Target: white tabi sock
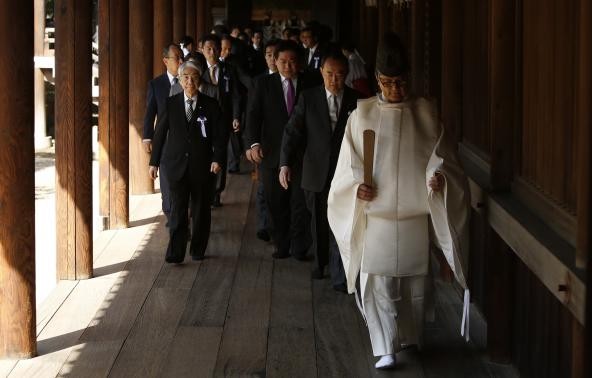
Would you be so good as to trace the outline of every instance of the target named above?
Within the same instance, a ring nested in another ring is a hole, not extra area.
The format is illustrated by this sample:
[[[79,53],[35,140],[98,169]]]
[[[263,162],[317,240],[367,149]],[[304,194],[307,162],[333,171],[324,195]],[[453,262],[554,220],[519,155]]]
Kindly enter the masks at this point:
[[[394,354],[388,354],[390,355],[385,355],[380,358],[378,362],[376,362],[375,367],[377,369],[391,369],[395,367],[396,363],[396,358]]]

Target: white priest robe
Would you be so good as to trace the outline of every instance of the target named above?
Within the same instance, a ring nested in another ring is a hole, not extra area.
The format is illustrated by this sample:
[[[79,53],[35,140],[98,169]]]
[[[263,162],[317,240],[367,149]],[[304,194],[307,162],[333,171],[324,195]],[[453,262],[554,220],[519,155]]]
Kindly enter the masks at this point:
[[[429,219],[432,223],[434,241],[442,250],[458,282],[465,290],[465,302],[461,332],[468,337],[468,306],[470,301],[465,277],[468,260],[468,219],[470,206],[467,182],[453,147],[446,142],[439,122],[435,105],[424,98],[418,98],[398,103],[388,103],[377,97],[359,100],[357,108],[349,117],[328,199],[328,219],[340,251],[346,275],[349,294],[354,292],[358,273],[398,278],[424,276],[428,273],[429,251]],[[376,199],[368,202],[356,198],[358,186],[363,183],[363,131],[368,129],[374,130],[376,134],[373,179],[373,184],[377,191]],[[427,185],[428,180],[437,170],[443,175],[445,184],[441,191],[433,192]]]

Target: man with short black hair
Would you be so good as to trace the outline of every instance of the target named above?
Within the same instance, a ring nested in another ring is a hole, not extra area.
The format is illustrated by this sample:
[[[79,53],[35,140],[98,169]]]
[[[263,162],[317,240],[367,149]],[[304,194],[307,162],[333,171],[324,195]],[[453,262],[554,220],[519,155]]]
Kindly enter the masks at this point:
[[[319,35],[317,29],[313,27],[309,26],[304,28],[300,32],[300,39],[304,48],[306,49],[305,57],[308,70],[309,69],[314,70],[319,70],[324,51],[323,50],[319,43]]]
[[[285,258],[291,255],[298,259],[304,259],[309,245],[308,224],[310,216],[307,211],[302,190],[299,184],[299,167],[294,167],[294,180],[297,184],[286,190],[281,187],[277,179],[282,136],[284,127],[288,121],[301,91],[314,85],[306,75],[300,74],[301,48],[292,41],[281,41],[275,51],[275,61],[279,72],[269,75],[263,76],[256,80],[250,99],[247,117],[246,141],[251,147],[250,156],[253,162],[260,164],[260,168],[266,200],[273,223],[273,238],[277,248],[273,255],[274,258]]]
[[[168,97],[182,92],[182,88],[179,82],[178,75],[178,70],[183,58],[183,53],[179,46],[175,44],[169,44],[162,49],[162,57],[166,72],[151,80],[148,84],[148,88],[146,102],[146,110],[144,119],[143,134],[143,144],[147,153],[151,153],[152,147],[152,141],[154,134],[155,120],[161,117],[165,107],[165,102]],[[161,170],[161,174],[160,187],[162,199],[162,209],[168,220],[170,214],[171,208],[168,184],[166,177],[166,170]]]
[[[206,59],[207,65],[206,69],[202,74],[202,80],[210,85],[201,90],[218,101],[222,111],[222,124],[228,131],[236,132],[240,131],[240,116],[241,112],[240,105],[240,94],[238,90],[235,74],[231,68],[224,62],[219,60],[221,47],[220,39],[215,34],[209,34],[203,37],[203,53]],[[220,196],[226,185],[226,173],[227,159],[221,162],[223,168],[217,177],[212,205],[216,207],[222,206]]]

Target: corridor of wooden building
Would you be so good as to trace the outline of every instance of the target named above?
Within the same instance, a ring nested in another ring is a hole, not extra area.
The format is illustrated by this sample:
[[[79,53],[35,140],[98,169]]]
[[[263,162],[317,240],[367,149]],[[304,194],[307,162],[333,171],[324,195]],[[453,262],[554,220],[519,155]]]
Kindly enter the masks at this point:
[[[0,1],[0,40],[6,51],[0,58],[0,160],[0,377],[394,377],[589,377],[592,371],[592,186],[592,1],[584,0],[72,0]],[[409,345],[399,352],[394,370],[376,370],[367,327],[353,295],[335,291],[329,279],[310,279],[314,262],[272,258],[275,245],[257,238],[257,168],[243,156],[239,174],[229,174],[220,207],[212,208],[212,228],[205,259],[178,264],[164,263],[169,236],[160,190],[148,174],[150,157],[142,140],[148,82],[164,72],[162,48],[191,35],[197,40],[218,25],[249,27],[261,31],[265,39],[280,35],[286,27],[300,28],[312,21],[322,26],[328,43],[351,42],[365,62],[372,94],[379,88],[375,74],[377,44],[386,31],[398,33],[409,53],[409,87],[413,95],[429,98],[436,102],[443,130],[451,136],[468,180],[470,195],[470,244],[467,285],[470,290],[470,341],[460,335],[464,294],[435,244],[430,247],[430,272],[434,287],[434,321],[424,322],[424,346]]]

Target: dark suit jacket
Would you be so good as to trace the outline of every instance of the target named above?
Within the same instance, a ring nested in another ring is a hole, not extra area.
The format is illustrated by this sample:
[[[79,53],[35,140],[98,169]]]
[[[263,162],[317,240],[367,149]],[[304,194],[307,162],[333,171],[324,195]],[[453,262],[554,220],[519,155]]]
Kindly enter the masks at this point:
[[[319,43],[310,61],[307,65],[307,68],[316,70],[320,69],[321,63],[322,58],[324,54],[324,48]],[[310,53],[310,49],[306,49],[305,52],[305,59],[308,59]]]
[[[155,126],[154,125],[155,118],[160,118],[164,108],[165,101],[169,96],[171,86],[166,71],[165,73],[153,79],[148,83],[147,100],[146,111],[144,120],[143,135],[143,139],[153,139]]]
[[[232,119],[240,119],[241,111],[240,103],[241,99],[236,74],[230,65],[228,65],[223,62],[218,62],[218,82],[216,86],[210,85],[204,90],[205,94],[217,100],[222,110],[222,115],[225,122],[232,121]],[[207,83],[212,84],[207,63],[206,65],[201,79]]]
[[[211,162],[223,162],[226,154],[227,131],[221,124],[221,113],[220,108],[216,100],[199,93],[195,110],[191,121],[187,122],[186,118],[184,94],[180,93],[167,99],[163,113],[158,119],[152,144],[152,150],[150,165],[155,166],[166,165],[168,180],[177,181],[183,176],[188,166],[205,174],[209,172]],[[206,137],[202,135],[200,118],[205,119]]]
[[[280,161],[280,166],[293,166],[300,150],[304,147],[301,185],[303,189],[315,192],[321,192],[332,180],[336,165],[349,114],[356,108],[359,95],[355,90],[345,87],[334,132],[332,130],[325,87],[321,85],[302,92],[294,111],[284,130]]]
[[[256,143],[260,143],[264,155],[262,166],[269,168],[278,167],[282,139],[284,128],[289,118],[285,101],[281,78],[278,72],[270,75],[264,75],[255,80],[254,89],[249,94],[249,102],[247,114],[247,127],[245,131],[245,139],[248,147]],[[312,86],[310,76],[303,73],[298,76],[296,92],[296,100],[302,91]]]

